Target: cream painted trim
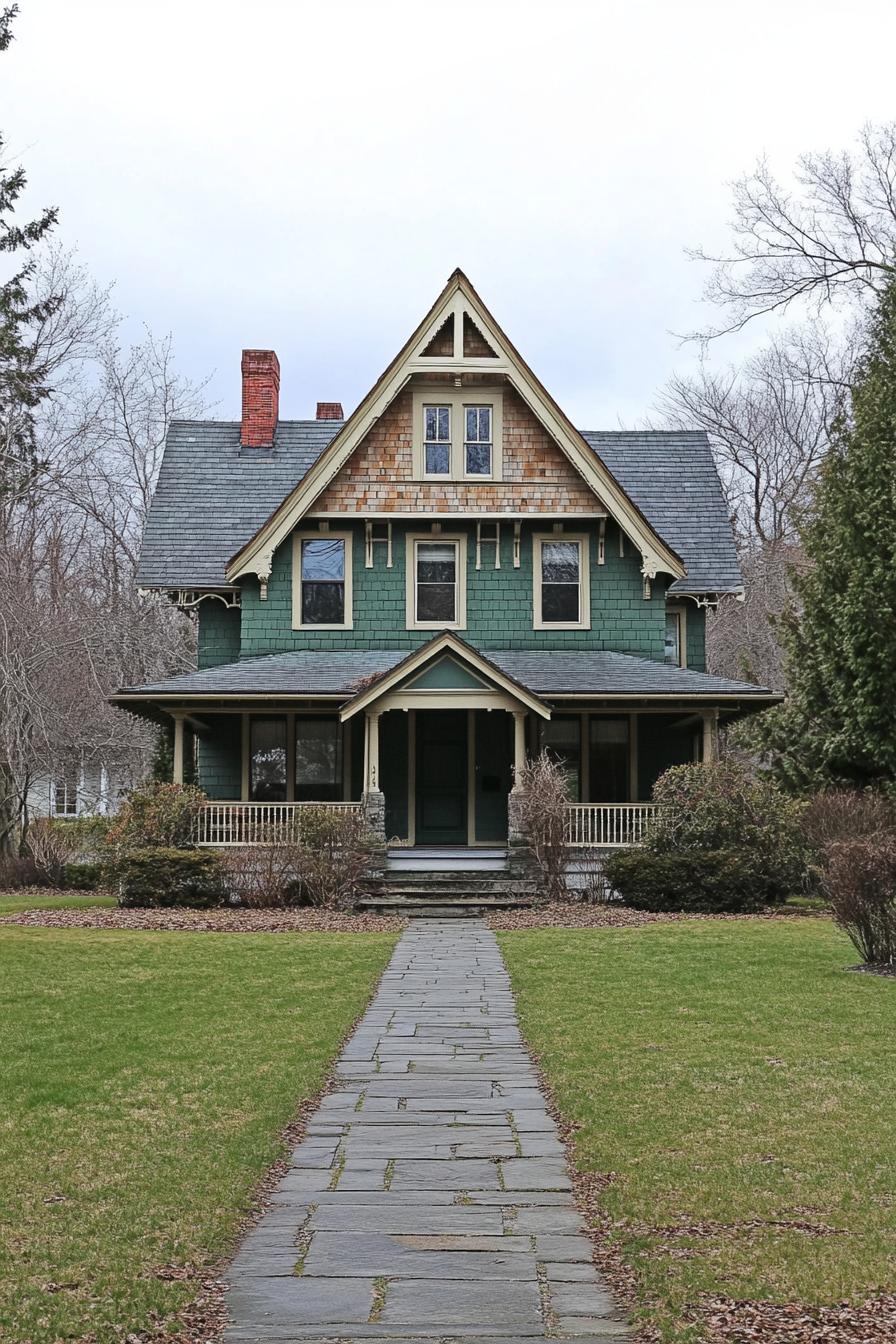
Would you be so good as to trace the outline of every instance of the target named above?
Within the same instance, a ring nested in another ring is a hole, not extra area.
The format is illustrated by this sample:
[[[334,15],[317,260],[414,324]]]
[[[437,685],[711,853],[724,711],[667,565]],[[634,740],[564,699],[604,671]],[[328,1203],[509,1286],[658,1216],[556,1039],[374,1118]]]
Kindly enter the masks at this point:
[[[679,630],[679,657],[678,666],[684,668],[688,667],[687,656],[687,610],[684,604],[675,603],[666,605],[666,615],[677,614]]]
[[[438,630],[453,629],[462,630],[466,628],[467,542],[467,537],[462,534],[408,533],[406,539],[406,630]],[[456,551],[455,622],[416,620],[416,600],[417,572],[416,549],[419,542],[455,545]]]
[[[316,631],[339,630],[349,630],[353,628],[353,611],[352,588],[353,556],[352,547],[353,535],[351,531],[328,531],[298,530],[293,535],[292,566],[292,628]],[[344,547],[344,622],[335,624],[302,623],[301,543],[306,540],[343,540]]]
[[[467,663],[494,686],[504,691],[512,698],[544,719],[552,717],[547,704],[537,696],[519,685],[482,657],[466,642],[446,630],[443,635],[422,646],[394,667],[374,684],[358,694],[343,707],[340,717],[347,720],[393,688],[401,685],[424,665],[437,658],[447,650],[453,651],[460,661]],[[420,706],[419,692],[414,704]]]
[[[521,702],[516,696],[492,689],[468,690],[413,691],[401,689],[384,695],[375,702],[383,713],[393,709],[407,710],[414,709],[420,711],[431,710],[480,708],[505,710],[510,713],[518,710]]]
[[[487,371],[506,378],[639,550],[644,573],[651,577],[662,570],[682,579],[687,571],[680,557],[662,540],[613,476],[560,409],[496,323],[465,275],[455,270],[437,300],[384,374],[380,377],[306,475],[227,565],[227,581],[232,583],[244,574],[269,575],[274,553],[352,455],[358,444],[416,371],[452,372]],[[455,332],[466,310],[498,356],[494,359],[420,359],[421,353],[452,311],[455,315]]]
[[[590,550],[588,533],[563,533],[558,535],[546,533],[535,533],[532,538],[533,558],[533,629],[546,631],[581,630],[591,630],[590,589]],[[542,620],[542,549],[544,542],[578,542],[580,554],[579,589],[579,603],[580,619],[575,622],[546,622]]]
[[[500,387],[460,389],[447,387],[443,384],[415,388],[412,399],[413,407],[412,454],[414,479],[421,482],[449,482],[486,483],[503,481],[503,392]],[[467,474],[465,470],[465,422],[464,409],[468,407],[490,406],[492,410],[492,472],[488,475]],[[450,410],[450,453],[449,472],[444,474],[427,474],[424,469],[425,410],[429,406],[448,406]]]

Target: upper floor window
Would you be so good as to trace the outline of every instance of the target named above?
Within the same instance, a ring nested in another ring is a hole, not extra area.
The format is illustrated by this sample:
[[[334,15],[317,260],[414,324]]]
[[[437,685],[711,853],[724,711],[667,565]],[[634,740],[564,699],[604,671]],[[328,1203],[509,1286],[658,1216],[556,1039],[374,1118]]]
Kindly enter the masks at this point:
[[[533,540],[534,628],[569,629],[590,629],[588,555],[588,537],[559,534],[548,536],[536,536]]]
[[[492,407],[487,405],[465,407],[465,474],[469,476],[492,476]]]
[[[427,405],[424,409],[424,474],[428,476],[451,476],[451,407],[447,405]]]
[[[664,662],[676,666],[686,666],[685,621],[685,613],[683,607],[667,608],[665,624]]]
[[[413,467],[417,480],[494,481],[502,479],[502,392],[498,389],[454,389],[441,386],[437,389],[416,389],[413,398]]]
[[[466,539],[459,537],[443,537],[431,534],[424,536],[409,536],[407,560],[407,625],[409,629],[461,628],[465,625]]]
[[[294,544],[293,587],[293,628],[311,627],[329,629],[350,629],[352,624],[351,579],[351,533],[296,533]]]

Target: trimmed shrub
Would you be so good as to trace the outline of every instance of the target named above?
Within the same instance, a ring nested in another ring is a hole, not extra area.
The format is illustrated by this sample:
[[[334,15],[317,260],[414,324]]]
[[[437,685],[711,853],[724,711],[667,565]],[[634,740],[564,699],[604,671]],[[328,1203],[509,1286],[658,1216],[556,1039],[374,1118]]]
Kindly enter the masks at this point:
[[[647,847],[654,855],[727,851],[739,853],[745,869],[763,892],[762,902],[781,900],[803,888],[806,878],[808,849],[800,824],[804,804],[785,795],[769,777],[755,775],[733,759],[710,764],[676,766],[666,771],[654,785],[653,799],[660,807],[647,835]]]
[[[827,850],[827,864],[823,879],[823,887],[829,900],[835,922],[848,934],[866,964],[896,965],[896,841],[889,839],[881,842],[865,839],[830,844]]]
[[[101,815],[83,815],[75,818],[53,820],[52,825],[70,840],[73,853],[90,857],[102,855],[107,835],[112,824],[112,818]]]
[[[114,871],[118,884],[119,905],[126,907],[158,907],[181,906],[207,908],[224,903],[225,887],[220,857],[215,851],[206,849],[188,850],[160,847],[148,847],[125,852],[116,863]]]
[[[108,878],[107,866],[98,861],[68,862],[64,867],[62,885],[68,889],[83,891],[93,891],[106,885]]]
[[[109,827],[106,837],[107,844],[127,850],[153,847],[170,848],[191,848],[194,820],[207,796],[197,787],[165,783],[152,783],[141,789],[132,791]]]
[[[636,909],[657,912],[745,913],[760,909],[771,900],[767,884],[741,850],[696,850],[685,852],[655,854],[648,849],[639,847],[616,852],[605,861],[606,880],[619,894],[626,905]]]

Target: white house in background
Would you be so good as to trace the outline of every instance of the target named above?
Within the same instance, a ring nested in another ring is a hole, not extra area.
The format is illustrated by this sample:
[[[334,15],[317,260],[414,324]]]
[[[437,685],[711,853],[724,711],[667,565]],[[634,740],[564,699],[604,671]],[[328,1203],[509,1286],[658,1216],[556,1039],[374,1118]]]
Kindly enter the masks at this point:
[[[116,812],[126,792],[132,785],[132,781],[120,773],[109,769],[103,765],[74,765],[52,776],[48,775],[35,780],[28,794],[28,810],[32,817],[74,818],[87,815],[111,815]]]

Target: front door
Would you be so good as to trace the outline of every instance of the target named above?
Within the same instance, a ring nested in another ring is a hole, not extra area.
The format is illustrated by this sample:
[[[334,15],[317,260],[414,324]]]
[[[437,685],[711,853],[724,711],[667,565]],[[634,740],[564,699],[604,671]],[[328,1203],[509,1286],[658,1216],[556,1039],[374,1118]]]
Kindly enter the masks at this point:
[[[454,845],[467,843],[468,765],[467,734],[467,712],[462,710],[427,710],[416,713],[416,843],[426,845]]]

